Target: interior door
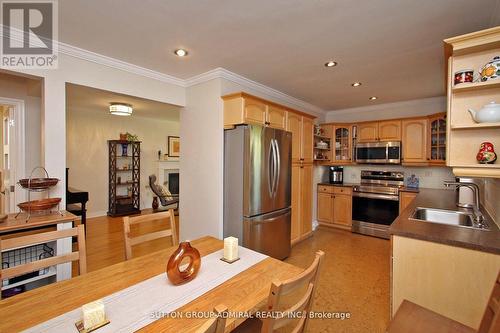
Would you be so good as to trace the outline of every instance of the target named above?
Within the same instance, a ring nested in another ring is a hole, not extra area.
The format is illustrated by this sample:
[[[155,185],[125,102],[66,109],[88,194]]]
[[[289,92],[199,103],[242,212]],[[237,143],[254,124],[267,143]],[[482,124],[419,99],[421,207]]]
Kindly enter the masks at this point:
[[[276,156],[276,168],[277,172],[275,177],[274,198],[274,209],[282,209],[290,206],[291,202],[291,155],[292,133],[280,130],[275,130],[275,148],[274,152]]]
[[[272,167],[274,134],[274,129],[256,125],[248,125],[245,131],[244,176],[244,188],[243,213],[245,217],[250,217],[270,212],[274,210],[272,190],[274,171]]]

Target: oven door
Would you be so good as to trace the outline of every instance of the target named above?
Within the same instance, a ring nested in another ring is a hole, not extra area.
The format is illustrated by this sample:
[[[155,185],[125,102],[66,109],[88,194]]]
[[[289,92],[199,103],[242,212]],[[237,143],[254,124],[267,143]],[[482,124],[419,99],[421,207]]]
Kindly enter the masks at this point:
[[[358,221],[371,223],[373,224],[389,226],[397,217],[399,213],[399,200],[397,196],[354,192],[353,194],[352,219]]]

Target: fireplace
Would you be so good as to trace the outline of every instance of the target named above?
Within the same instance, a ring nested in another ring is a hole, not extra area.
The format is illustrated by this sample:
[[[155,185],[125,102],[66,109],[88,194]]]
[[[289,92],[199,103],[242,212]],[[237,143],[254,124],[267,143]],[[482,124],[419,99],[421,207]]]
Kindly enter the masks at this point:
[[[171,194],[175,194],[178,195],[179,193],[179,173],[177,172],[171,172],[169,173],[168,174],[168,188]]]

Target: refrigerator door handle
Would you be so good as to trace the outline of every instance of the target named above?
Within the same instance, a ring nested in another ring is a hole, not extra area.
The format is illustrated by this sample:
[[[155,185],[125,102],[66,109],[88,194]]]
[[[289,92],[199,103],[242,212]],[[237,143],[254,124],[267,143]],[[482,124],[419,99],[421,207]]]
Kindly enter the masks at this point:
[[[276,173],[275,171],[274,194],[272,195],[276,196],[277,188],[279,184],[280,174],[280,167],[281,169],[280,162],[281,159],[279,147],[278,143],[276,139],[274,139],[275,151],[275,163]]]
[[[268,174],[267,177],[269,196],[273,198],[274,184],[274,147],[272,139],[271,140],[269,145],[268,162],[268,166],[267,170]]]

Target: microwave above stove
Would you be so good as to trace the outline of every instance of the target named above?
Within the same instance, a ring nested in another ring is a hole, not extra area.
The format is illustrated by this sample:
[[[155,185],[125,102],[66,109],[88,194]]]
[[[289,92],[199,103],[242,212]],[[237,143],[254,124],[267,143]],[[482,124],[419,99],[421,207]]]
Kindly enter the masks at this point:
[[[356,159],[356,163],[363,164],[401,164],[401,141],[394,141],[392,142],[374,142],[360,143],[356,144],[355,153]]]

